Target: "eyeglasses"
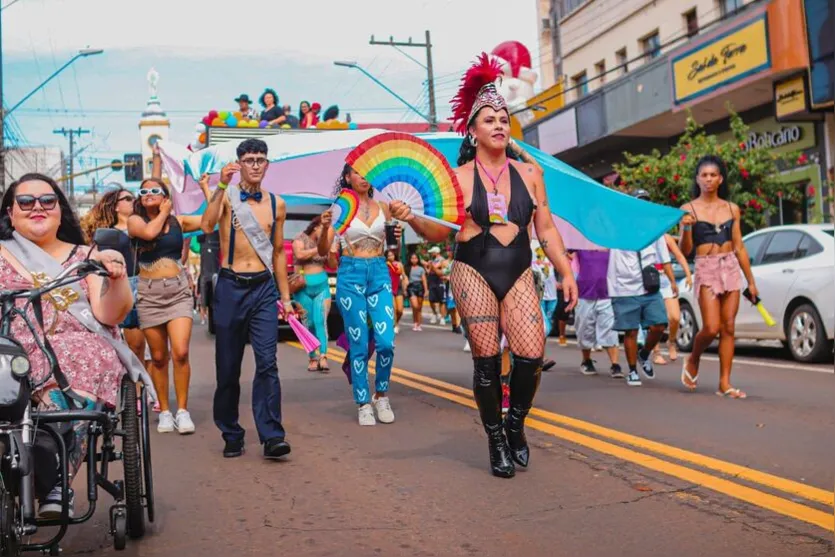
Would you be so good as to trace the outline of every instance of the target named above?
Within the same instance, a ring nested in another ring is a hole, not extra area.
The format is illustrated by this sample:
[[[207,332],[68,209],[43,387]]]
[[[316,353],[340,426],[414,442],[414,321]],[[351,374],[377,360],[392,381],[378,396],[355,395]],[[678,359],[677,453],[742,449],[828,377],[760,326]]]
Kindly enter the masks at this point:
[[[155,195],[166,195],[165,189],[161,187],[152,187],[154,188],[147,189],[143,188],[139,190],[140,197],[144,196]]]
[[[38,196],[28,195],[17,195],[15,198],[16,203],[21,210],[27,212],[34,210],[36,203],[40,204],[43,210],[49,211],[55,208],[58,202],[58,195],[53,193]]]
[[[124,201],[128,201],[132,202],[134,201],[134,197],[131,195],[125,195],[127,196],[119,197],[118,200],[119,202]]]
[[[243,159],[239,162],[248,167],[253,167],[266,165],[268,161],[266,158],[260,157],[262,158],[253,158]]]

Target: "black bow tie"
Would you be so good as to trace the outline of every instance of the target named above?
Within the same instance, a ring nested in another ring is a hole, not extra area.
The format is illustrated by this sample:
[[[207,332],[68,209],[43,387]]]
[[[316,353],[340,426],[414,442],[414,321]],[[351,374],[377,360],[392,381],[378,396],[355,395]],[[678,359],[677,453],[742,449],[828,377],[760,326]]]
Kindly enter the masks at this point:
[[[251,198],[257,202],[261,201],[263,196],[261,191],[257,191],[253,193],[248,192],[244,190],[240,190],[240,198],[241,202],[245,202]]]

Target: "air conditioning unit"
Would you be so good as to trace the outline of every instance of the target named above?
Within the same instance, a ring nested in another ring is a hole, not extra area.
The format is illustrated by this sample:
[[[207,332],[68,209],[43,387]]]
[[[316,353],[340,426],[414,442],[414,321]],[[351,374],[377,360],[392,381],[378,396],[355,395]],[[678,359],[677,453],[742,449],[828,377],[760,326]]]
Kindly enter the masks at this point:
[[[541,20],[541,24],[542,30],[551,30],[552,25],[551,18],[542,18]]]

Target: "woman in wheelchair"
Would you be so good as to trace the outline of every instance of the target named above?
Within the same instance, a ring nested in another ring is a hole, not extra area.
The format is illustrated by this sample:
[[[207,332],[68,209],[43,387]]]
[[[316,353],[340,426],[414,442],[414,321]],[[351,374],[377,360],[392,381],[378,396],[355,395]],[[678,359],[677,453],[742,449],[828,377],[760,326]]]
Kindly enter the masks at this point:
[[[121,254],[112,250],[99,251],[86,247],[78,220],[63,193],[51,178],[38,174],[27,174],[9,186],[0,205],[0,239],[5,241],[0,249],[0,289],[36,287],[54,278],[33,270],[58,263],[63,268],[89,257],[102,263],[110,275],[106,277],[90,275],[79,284],[91,307],[93,316],[104,328],[105,333],[118,338],[118,327],[134,304],[125,269],[125,260]],[[33,402],[39,410],[69,409],[71,404],[93,410],[106,405],[115,406],[122,377],[127,371],[112,345],[99,334],[91,331],[67,309],[82,294],[65,286],[43,297],[43,333],[54,349],[60,368],[78,399],[75,403],[63,394],[52,376],[33,396]],[[22,319],[12,321],[12,335],[21,343],[29,356],[32,368],[31,376],[36,384],[50,375],[50,366]],[[86,422],[72,422],[72,439],[68,446],[70,481],[76,474],[86,450]],[[60,516],[62,495],[60,482],[48,493],[40,493],[39,515],[45,519]],[[70,493],[70,513],[72,513],[72,493]]]

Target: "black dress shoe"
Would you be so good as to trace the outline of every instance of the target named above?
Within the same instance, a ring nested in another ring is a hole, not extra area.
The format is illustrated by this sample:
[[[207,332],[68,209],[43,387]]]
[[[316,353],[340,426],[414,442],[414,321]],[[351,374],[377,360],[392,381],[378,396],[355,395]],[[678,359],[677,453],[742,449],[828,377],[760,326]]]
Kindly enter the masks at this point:
[[[269,459],[277,459],[287,455],[292,451],[290,446],[283,438],[274,438],[266,441],[264,445],[264,458]]]
[[[225,446],[223,452],[223,456],[226,458],[230,458],[239,457],[243,455],[244,451],[244,443],[243,438],[239,440],[226,440]]]

